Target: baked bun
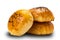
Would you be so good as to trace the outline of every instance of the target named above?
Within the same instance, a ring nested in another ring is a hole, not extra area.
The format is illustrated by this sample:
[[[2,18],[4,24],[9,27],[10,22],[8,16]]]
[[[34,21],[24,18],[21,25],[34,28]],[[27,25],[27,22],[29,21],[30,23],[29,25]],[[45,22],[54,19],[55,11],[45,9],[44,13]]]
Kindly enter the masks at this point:
[[[38,8],[34,8],[30,9],[31,12],[33,16],[35,21],[42,22],[54,21],[54,17],[52,13],[48,8],[44,7],[36,7]]]
[[[31,27],[33,23],[33,16],[32,16],[30,11],[26,10],[22,9],[24,10],[19,10],[14,13],[9,19],[8,24],[8,30],[10,34],[16,36],[20,36],[26,33]]]
[[[52,23],[50,22],[46,22],[40,23],[34,22],[33,26],[31,28],[27,33],[31,34],[40,35],[48,35],[53,33],[54,27]]]

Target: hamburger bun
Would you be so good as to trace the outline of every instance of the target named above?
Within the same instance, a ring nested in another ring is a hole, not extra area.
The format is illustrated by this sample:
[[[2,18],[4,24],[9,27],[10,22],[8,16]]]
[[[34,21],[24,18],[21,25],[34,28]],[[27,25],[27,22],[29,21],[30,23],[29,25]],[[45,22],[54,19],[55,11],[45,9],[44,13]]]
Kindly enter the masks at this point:
[[[33,23],[33,16],[32,16],[30,11],[23,9],[21,10],[19,10],[13,13],[13,15],[9,18],[8,25],[8,30],[11,35],[17,36],[21,36],[27,32],[31,27]]]
[[[54,17],[52,13],[48,8],[44,7],[38,7],[30,9],[30,13],[31,12],[33,16],[35,21],[40,22],[45,22],[54,21]]]
[[[44,22],[42,23],[34,22],[33,25],[27,33],[37,35],[45,35],[52,34],[54,29],[54,27],[52,23],[50,22]]]

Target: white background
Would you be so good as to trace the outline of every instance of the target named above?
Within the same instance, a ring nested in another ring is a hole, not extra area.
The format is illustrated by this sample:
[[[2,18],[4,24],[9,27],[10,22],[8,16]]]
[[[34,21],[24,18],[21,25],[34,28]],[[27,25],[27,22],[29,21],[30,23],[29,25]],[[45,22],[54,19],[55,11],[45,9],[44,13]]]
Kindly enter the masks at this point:
[[[0,0],[0,40],[60,40],[60,1],[58,0]],[[39,36],[27,35],[27,34],[21,37],[15,37],[8,35],[7,24],[9,18],[13,13],[14,12],[17,10],[22,9],[29,9],[35,7],[41,7],[39,6],[44,6],[49,8],[53,13],[55,17],[55,19],[53,23],[54,23],[54,31],[53,35],[49,36]]]

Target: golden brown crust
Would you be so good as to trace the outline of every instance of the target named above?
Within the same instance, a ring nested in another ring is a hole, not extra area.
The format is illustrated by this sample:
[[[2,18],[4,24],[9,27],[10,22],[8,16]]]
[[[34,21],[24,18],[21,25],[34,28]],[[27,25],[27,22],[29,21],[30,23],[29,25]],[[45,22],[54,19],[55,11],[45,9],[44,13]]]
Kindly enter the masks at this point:
[[[36,7],[38,8],[34,8],[30,9],[31,12],[33,16],[35,21],[42,22],[46,22],[55,20],[54,19],[54,17],[52,13],[48,8],[44,7]]]
[[[26,33],[31,27],[33,23],[33,17],[29,11],[25,10],[19,10],[15,12],[9,19],[8,24],[8,28],[9,32],[11,35],[20,36]]]
[[[53,33],[54,27],[52,23],[50,22],[46,22],[40,23],[34,22],[33,26],[31,28],[27,33],[38,35],[44,35]]]

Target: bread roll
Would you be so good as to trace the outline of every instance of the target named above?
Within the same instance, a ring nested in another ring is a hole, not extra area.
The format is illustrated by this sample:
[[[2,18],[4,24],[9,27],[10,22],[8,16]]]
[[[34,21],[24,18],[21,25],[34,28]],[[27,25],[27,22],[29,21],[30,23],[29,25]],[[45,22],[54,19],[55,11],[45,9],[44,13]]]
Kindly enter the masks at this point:
[[[33,26],[31,28],[27,33],[33,34],[36,35],[45,35],[52,34],[54,29],[54,27],[52,23],[50,22],[46,22],[40,23],[34,22]]]
[[[9,18],[8,25],[8,30],[11,35],[17,36],[21,36],[27,32],[31,27],[33,23],[33,16],[32,16],[30,11],[26,10],[22,9],[24,10],[19,10],[13,13],[13,15]]]
[[[38,8],[34,8],[30,9],[31,12],[33,16],[35,21],[39,22],[43,22],[54,21],[54,17],[52,13],[48,8],[44,7],[36,7]]]

